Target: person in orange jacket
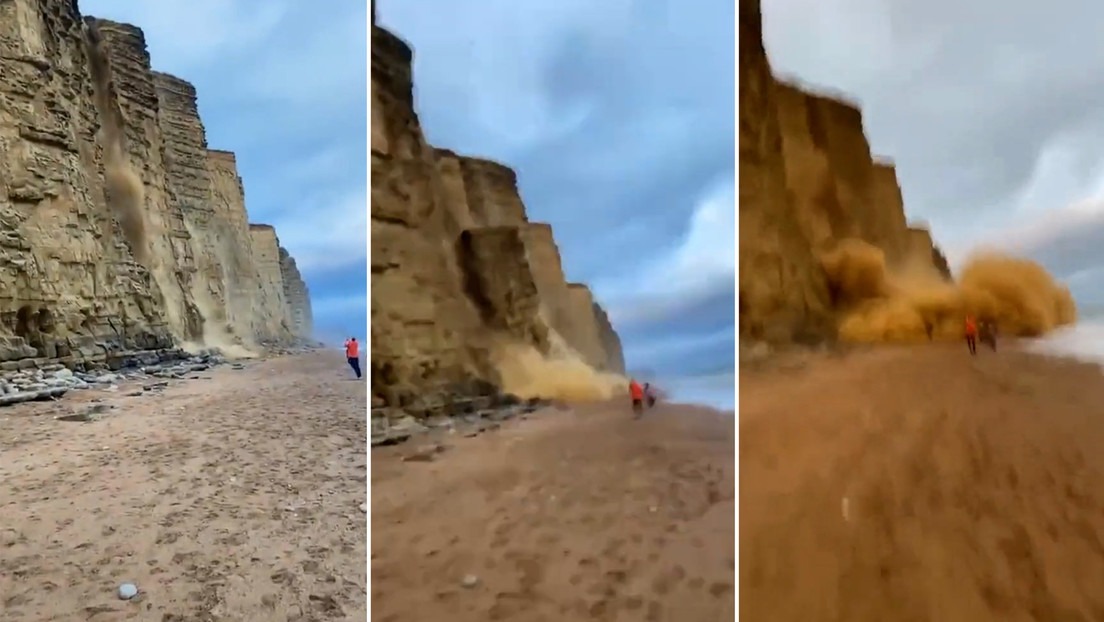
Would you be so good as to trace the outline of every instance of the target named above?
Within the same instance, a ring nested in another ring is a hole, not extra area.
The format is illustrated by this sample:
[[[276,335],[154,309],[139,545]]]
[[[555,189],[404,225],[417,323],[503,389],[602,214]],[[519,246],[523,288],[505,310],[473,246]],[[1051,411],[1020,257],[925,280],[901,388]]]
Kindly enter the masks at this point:
[[[641,416],[643,409],[644,392],[642,387],[635,379],[631,379],[629,386],[630,397],[632,402],[632,408],[635,415],[637,417]]]
[[[976,346],[978,330],[977,323],[974,317],[968,314],[965,321],[965,338],[971,355],[976,355]]]
[[[359,345],[355,337],[350,337],[345,343],[345,350],[348,363],[353,370],[358,380],[362,377],[359,360]]]

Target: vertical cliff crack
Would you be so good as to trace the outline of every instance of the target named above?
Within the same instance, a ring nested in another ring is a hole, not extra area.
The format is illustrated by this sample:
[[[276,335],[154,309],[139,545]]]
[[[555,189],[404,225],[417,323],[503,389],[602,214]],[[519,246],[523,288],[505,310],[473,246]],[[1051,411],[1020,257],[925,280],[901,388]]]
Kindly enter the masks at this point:
[[[479,275],[479,270],[473,246],[473,237],[470,231],[465,230],[461,233],[457,245],[458,262],[463,276],[463,291],[472,301],[484,323],[489,324],[494,323],[495,313],[494,306],[484,288]]]

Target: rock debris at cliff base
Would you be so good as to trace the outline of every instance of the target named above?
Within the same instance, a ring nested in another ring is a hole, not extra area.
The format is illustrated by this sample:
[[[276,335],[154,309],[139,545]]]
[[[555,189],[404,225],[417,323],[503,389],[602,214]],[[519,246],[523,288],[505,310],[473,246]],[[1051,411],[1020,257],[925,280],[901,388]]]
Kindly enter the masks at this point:
[[[450,402],[508,392],[527,398],[602,399],[623,390],[624,361],[620,341],[607,315],[586,285],[567,282],[550,225],[529,221],[513,169],[483,158],[468,157],[427,144],[413,102],[412,49],[395,35],[373,24],[371,81],[372,113],[371,290],[371,377],[375,401],[388,408],[423,414]]]
[[[864,131],[862,113],[855,104],[774,78],[763,44],[760,0],[740,0],[740,38],[740,210],[739,334],[742,340],[775,344],[826,342],[841,338],[850,341],[910,341],[926,339],[929,325],[935,338],[958,338],[966,312],[995,321],[1005,334],[1036,335],[1076,320],[1076,309],[1069,292],[1033,261],[995,255],[977,256],[953,282],[948,264],[926,227],[908,223],[893,163],[873,156]]]
[[[250,234],[244,196],[232,153],[208,149],[193,87],[180,78],[153,71],[144,35],[136,26],[80,15],[76,3],[60,0],[14,1],[0,7],[0,177],[0,351],[0,364],[35,360],[76,368],[105,365],[118,352],[164,351],[186,343],[251,350],[308,339],[312,330],[308,290],[290,256],[282,262],[275,232],[256,245]]]

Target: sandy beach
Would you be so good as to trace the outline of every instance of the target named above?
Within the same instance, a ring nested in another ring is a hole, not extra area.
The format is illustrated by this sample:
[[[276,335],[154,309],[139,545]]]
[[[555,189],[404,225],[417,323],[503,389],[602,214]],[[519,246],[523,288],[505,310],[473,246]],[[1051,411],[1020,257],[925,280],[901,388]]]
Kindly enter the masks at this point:
[[[366,383],[352,381],[340,352],[314,353],[246,363],[242,370],[223,366],[143,392],[141,383],[119,386],[117,391],[91,390],[71,393],[55,403],[18,405],[0,410],[0,619],[35,621],[120,620],[207,621],[361,620],[365,619],[365,553]],[[133,582],[141,592],[135,600],[121,601],[115,593],[122,582]],[[65,420],[94,409],[100,412],[92,423]]]
[[[740,555],[741,619],[751,621],[923,621],[942,622],[1103,620],[1104,612],[1104,420],[1104,379],[1098,367],[1008,350],[995,354],[983,349],[972,359],[961,344],[860,350],[845,355],[783,359],[741,372],[740,421]]]
[[[734,612],[734,424],[733,417],[703,408],[662,404],[634,422],[627,404],[616,403],[562,410],[551,407],[472,438],[446,433],[372,451],[372,619],[381,622],[531,622],[568,620],[706,622],[732,619]]]

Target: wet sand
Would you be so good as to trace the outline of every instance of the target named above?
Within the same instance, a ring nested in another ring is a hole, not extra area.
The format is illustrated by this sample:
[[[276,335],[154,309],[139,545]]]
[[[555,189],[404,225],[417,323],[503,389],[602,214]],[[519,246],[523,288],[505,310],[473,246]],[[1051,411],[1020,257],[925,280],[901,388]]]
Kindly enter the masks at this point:
[[[547,409],[473,438],[443,436],[440,452],[425,451],[426,440],[372,451],[372,619],[381,622],[530,622],[570,620],[704,622],[731,620],[734,614],[734,422],[731,416],[696,407],[662,404],[635,422],[626,405],[602,405],[570,410]],[[414,454],[422,460],[404,461]]]
[[[918,621],[947,622],[1104,620],[1104,377],[1097,367],[1010,351],[994,354],[983,348],[975,360],[958,344],[869,350],[741,371],[740,422],[740,619],[750,621]]]
[[[0,620],[207,621],[362,620],[366,615],[365,537],[366,423],[366,383],[347,380],[348,370],[340,352],[319,352],[247,364],[244,370],[222,367],[198,374],[209,379],[173,381],[163,390],[128,396],[141,385],[121,386],[117,392],[77,391],[52,404],[26,404],[0,410]],[[56,418],[85,412],[94,398],[114,407],[93,423],[78,423]],[[116,598],[118,584],[133,581],[142,592],[129,603]]]

